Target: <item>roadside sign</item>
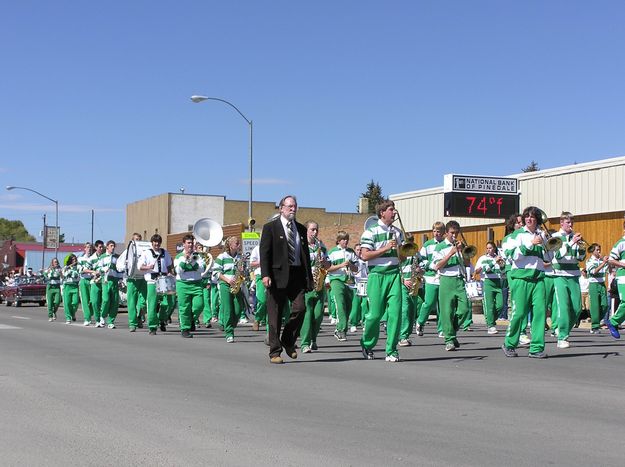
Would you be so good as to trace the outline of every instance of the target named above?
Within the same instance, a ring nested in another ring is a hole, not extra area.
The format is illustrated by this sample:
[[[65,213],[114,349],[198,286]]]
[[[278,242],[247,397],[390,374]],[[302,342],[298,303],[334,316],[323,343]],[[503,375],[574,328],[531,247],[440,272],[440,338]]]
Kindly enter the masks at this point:
[[[251,255],[252,250],[260,243],[260,234],[256,232],[242,232],[242,253],[246,263],[249,263],[249,259]]]

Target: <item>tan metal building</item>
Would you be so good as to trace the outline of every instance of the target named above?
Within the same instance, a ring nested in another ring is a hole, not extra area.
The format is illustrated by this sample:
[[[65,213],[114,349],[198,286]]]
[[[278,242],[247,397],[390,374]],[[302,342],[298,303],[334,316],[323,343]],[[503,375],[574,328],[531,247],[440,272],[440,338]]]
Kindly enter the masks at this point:
[[[519,180],[520,210],[531,205],[536,206],[545,211],[549,218],[548,228],[559,229],[559,217],[562,211],[569,211],[574,214],[576,232],[581,232],[588,243],[596,242],[602,245],[604,253],[623,235],[623,224],[625,208],[625,156],[508,176]],[[400,213],[406,229],[415,234],[416,241],[421,245],[431,234],[431,225],[438,220],[446,223],[451,217],[444,217],[443,186],[440,187],[390,195]],[[454,218],[460,223],[469,243],[477,246],[480,256],[485,250],[485,243],[489,240],[500,241],[504,234],[504,220],[492,219]]]
[[[248,201],[228,200],[223,196],[173,193],[165,193],[128,204],[126,208],[126,218],[125,241],[129,240],[134,232],[140,233],[146,241],[153,233],[158,233],[163,237],[164,247],[170,249],[171,246],[166,244],[169,235],[190,232],[194,223],[199,219],[205,217],[211,218],[221,225],[247,225],[248,215]],[[335,244],[335,238],[337,230],[344,230],[350,233],[352,246],[359,239],[367,214],[332,212],[328,212],[323,208],[298,206],[297,221],[304,223],[310,219],[320,224],[320,238],[329,248]],[[260,232],[265,222],[279,211],[275,202],[254,201],[252,207],[256,225],[255,230]]]

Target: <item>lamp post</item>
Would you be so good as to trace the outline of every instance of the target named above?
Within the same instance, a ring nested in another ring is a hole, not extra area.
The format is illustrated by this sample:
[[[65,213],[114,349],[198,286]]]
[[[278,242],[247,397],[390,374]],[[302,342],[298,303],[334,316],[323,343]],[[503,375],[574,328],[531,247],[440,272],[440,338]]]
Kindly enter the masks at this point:
[[[195,95],[191,96],[192,102],[199,103],[208,100],[215,100],[226,104],[235,109],[240,116],[245,120],[249,127],[249,189],[248,212],[248,224],[252,224],[253,215],[252,215],[253,185],[252,186],[253,178],[253,122],[246,117],[235,105],[228,101],[220,98],[203,96],[201,95]],[[249,225],[250,230],[253,225]]]
[[[51,198],[35,190],[28,188],[24,187],[12,186],[6,186],[6,190],[20,189],[32,192],[46,199],[55,203],[55,225],[57,238],[55,244],[55,258],[59,259],[58,258],[58,245],[60,240],[60,236],[58,218],[58,201]],[[45,250],[45,243],[43,246]],[[42,263],[42,267],[44,266]]]

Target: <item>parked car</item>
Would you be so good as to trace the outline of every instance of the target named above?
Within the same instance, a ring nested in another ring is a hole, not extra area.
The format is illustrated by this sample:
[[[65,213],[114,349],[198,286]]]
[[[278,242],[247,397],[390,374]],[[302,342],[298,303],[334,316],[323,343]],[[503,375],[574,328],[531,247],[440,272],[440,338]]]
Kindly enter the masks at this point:
[[[14,285],[6,285],[0,292],[3,301],[6,301],[6,305],[10,306],[13,304],[18,307],[23,303],[36,303],[40,306],[45,306],[46,302],[46,285],[44,279],[41,277],[28,277],[22,276],[16,278]]]

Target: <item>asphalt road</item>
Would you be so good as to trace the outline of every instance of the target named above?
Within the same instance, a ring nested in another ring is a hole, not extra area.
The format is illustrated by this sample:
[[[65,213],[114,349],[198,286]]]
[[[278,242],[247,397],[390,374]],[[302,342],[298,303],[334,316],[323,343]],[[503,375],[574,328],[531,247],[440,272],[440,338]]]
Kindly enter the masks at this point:
[[[547,337],[548,360],[531,360],[524,349],[516,359],[506,359],[500,349],[504,333],[489,337],[483,324],[459,336],[462,347],[456,352],[445,352],[431,325],[412,347],[400,349],[402,363],[388,363],[383,360],[383,338],[378,345],[377,360],[367,362],[361,358],[357,335],[348,335],[349,341],[340,344],[332,336],[331,326],[323,326],[320,350],[280,365],[269,365],[262,332],[253,332],[249,326],[236,329],[236,342],[228,345],[218,329],[200,330],[193,339],[181,339],[174,324],[169,332],[150,337],[145,329],[129,334],[124,313],[119,315],[117,329],[109,330],[47,321],[45,309],[26,305],[20,308],[0,306],[0,465],[92,466],[103,465],[190,466],[198,465],[321,466],[452,465],[491,466],[514,465],[624,465],[625,379],[624,346],[607,335],[591,336],[586,329],[573,330],[570,350],[555,350],[555,339]]]

